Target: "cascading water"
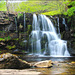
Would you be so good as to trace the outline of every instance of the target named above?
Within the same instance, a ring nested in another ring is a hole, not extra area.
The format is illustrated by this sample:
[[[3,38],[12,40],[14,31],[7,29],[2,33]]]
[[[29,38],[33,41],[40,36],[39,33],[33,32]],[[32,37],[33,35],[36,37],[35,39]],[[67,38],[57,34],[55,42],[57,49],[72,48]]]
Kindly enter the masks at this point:
[[[63,18],[62,24],[66,25],[65,26],[65,30],[68,31],[68,29],[67,25],[65,21],[65,18]]]
[[[36,53],[34,54],[38,53],[36,54],[41,54],[41,48],[40,37],[39,32],[40,34],[40,30],[38,24],[37,17],[34,13],[33,18],[33,22],[32,27],[33,29],[31,33],[31,41],[32,49],[32,53]]]
[[[37,17],[34,13],[33,15],[33,18],[32,31],[30,35],[32,37],[30,37],[32,52],[34,54],[43,55],[47,54],[45,55],[56,56],[69,56],[69,54],[67,48],[67,42],[63,40],[61,40],[58,36],[58,34],[57,34],[53,25],[50,19],[44,15],[38,15],[38,19]]]
[[[59,18],[58,16],[57,21],[58,25],[57,23],[58,29],[57,28],[58,31],[58,36],[61,38],[60,30],[59,25]]]
[[[25,23],[26,25],[25,20],[25,12],[24,15],[24,33],[25,31]]]
[[[17,28],[17,18],[15,16],[15,21],[16,29],[16,33],[18,31]]]

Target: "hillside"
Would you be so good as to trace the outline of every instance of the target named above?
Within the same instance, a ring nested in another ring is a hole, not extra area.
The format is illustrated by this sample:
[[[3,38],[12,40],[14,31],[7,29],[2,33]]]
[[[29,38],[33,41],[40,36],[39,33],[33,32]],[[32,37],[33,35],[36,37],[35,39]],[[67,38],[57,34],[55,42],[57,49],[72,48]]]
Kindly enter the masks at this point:
[[[66,11],[67,9],[66,5],[65,4],[66,2],[70,2],[69,1],[65,1],[61,0],[60,2],[60,0],[58,1],[44,0],[45,1],[41,0],[27,0],[29,1],[18,3],[8,3],[8,8],[10,12],[20,12],[33,13],[39,14],[40,13],[47,15],[53,15],[60,14]],[[7,10],[6,7],[6,3],[4,2],[0,2],[0,8],[1,6],[0,11],[6,11]]]

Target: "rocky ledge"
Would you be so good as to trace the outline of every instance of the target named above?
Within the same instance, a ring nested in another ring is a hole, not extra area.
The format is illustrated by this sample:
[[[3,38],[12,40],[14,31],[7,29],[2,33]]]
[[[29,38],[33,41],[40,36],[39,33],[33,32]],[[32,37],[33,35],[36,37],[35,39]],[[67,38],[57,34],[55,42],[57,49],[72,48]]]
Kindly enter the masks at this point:
[[[0,57],[0,69],[21,69],[30,68],[31,66],[29,63],[20,59],[15,55],[8,53],[3,53],[5,54],[1,54]]]

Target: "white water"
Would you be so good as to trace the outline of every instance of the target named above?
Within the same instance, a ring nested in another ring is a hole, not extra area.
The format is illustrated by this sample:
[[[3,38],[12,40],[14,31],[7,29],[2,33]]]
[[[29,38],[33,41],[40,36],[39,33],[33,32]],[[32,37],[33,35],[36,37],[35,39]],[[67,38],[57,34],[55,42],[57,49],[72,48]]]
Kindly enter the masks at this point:
[[[25,12],[24,15],[24,33],[25,31],[25,26],[26,28],[25,23],[26,25],[25,20]]]
[[[69,54],[67,48],[67,41],[61,40],[58,36],[58,34],[57,34],[53,25],[50,19],[44,15],[38,15],[38,19],[36,15],[37,14],[33,14],[33,18],[32,31],[30,35],[31,37],[30,36],[31,41],[30,39],[31,43],[32,51],[32,54],[36,55],[34,54],[42,55],[49,54],[47,55],[54,56],[69,56]],[[42,43],[44,48],[42,50],[41,46],[42,48]],[[47,38],[45,39],[41,40],[43,39],[41,38]],[[43,43],[41,42],[46,41]]]
[[[17,28],[17,18],[15,16],[15,21],[16,29],[16,33],[18,31]]]
[[[65,18],[63,18],[62,24],[66,25],[65,26],[65,30],[67,31],[68,29],[67,25],[65,21]]]
[[[60,31],[59,22],[59,16],[57,19],[58,26],[57,24],[58,28],[58,37],[62,38],[61,37]]]

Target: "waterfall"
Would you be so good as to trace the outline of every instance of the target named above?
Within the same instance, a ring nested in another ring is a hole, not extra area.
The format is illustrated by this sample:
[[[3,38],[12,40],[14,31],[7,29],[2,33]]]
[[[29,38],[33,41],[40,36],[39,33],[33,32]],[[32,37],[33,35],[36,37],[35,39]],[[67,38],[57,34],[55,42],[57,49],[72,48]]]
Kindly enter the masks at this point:
[[[44,55],[47,54],[45,55],[56,56],[69,56],[69,54],[67,48],[67,41],[61,40],[55,30],[55,28],[50,19],[44,15],[38,15],[38,18],[36,14],[33,14],[33,18],[32,31],[30,35],[32,37],[30,37],[32,52],[32,54]]]
[[[59,25],[59,18],[58,16],[57,21],[58,25],[57,23],[58,29],[57,28],[58,31],[58,36],[61,38],[60,30]]]
[[[62,24],[66,25],[65,26],[65,30],[68,31],[68,29],[67,25],[65,21],[65,18],[63,18]]]
[[[18,31],[17,28],[17,18],[15,16],[15,21],[16,29],[16,33]]]
[[[40,35],[40,31],[37,19],[37,17],[34,13],[33,18],[33,22],[32,27],[33,29],[31,33],[31,41],[32,49],[32,53],[36,53],[34,54],[38,53],[36,54],[41,54],[41,48]]]
[[[25,31],[25,23],[26,25],[25,20],[25,12],[24,15],[24,33]]]

